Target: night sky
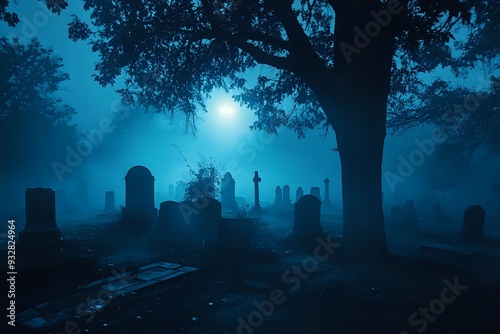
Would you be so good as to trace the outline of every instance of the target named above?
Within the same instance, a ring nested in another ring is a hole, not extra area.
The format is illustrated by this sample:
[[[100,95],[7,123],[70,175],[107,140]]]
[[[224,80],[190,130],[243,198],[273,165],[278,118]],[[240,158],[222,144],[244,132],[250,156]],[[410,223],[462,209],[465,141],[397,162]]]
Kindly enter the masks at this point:
[[[156,179],[156,191],[166,193],[169,185],[186,178],[186,162],[194,166],[201,156],[213,159],[219,165],[222,172],[230,171],[236,179],[236,196],[243,196],[250,202],[253,198],[253,185],[251,181],[255,170],[259,170],[263,180],[261,187],[261,201],[272,202],[276,185],[290,184],[293,198],[297,187],[302,186],[307,193],[311,186],[323,186],[323,179],[328,176],[331,181],[331,198],[338,204],[341,196],[340,179],[340,164],[333,130],[326,135],[324,129],[308,131],[305,139],[300,139],[288,129],[279,129],[279,136],[248,130],[255,117],[253,112],[241,107],[231,98],[232,94],[216,90],[208,104],[208,114],[200,113],[195,136],[190,132],[186,134],[183,115],[176,115],[172,123],[168,118],[152,114],[147,117],[141,107],[132,108],[130,114],[138,121],[131,125],[119,143],[109,135],[105,134],[101,144],[93,148],[93,152],[72,172],[64,175],[62,182],[51,180],[39,180],[39,184],[30,183],[21,185],[18,198],[22,198],[22,188],[44,186],[59,189],[73,189],[77,182],[84,180],[88,183],[91,197],[100,199],[94,205],[99,208],[101,195],[105,190],[116,190],[118,203],[123,201],[124,182],[123,178],[127,170],[134,165],[143,165],[149,167]],[[110,119],[120,103],[120,97],[114,92],[124,83],[119,80],[114,87],[102,87],[93,80],[94,66],[98,56],[92,53],[89,45],[81,41],[74,43],[68,38],[67,25],[73,13],[87,20],[89,13],[84,11],[79,1],[71,1],[69,7],[59,15],[50,14],[40,1],[34,5],[23,2],[15,7],[22,22],[13,29],[4,22],[0,22],[0,34],[9,37],[19,36],[23,42],[23,37],[37,37],[45,48],[53,48],[55,54],[63,58],[63,70],[70,75],[70,80],[63,83],[58,95],[78,112],[74,119],[79,131],[97,129],[102,119]],[[484,160],[478,157],[459,173],[460,180],[447,196],[456,203],[462,205],[489,197],[494,176],[484,178],[499,167],[499,158]],[[415,139],[424,140],[435,128],[431,125],[417,128],[392,136],[388,130],[382,171],[396,173],[400,162],[399,157],[408,158],[412,151],[416,149]],[[394,191],[398,194],[401,202],[412,196],[416,199],[429,188],[425,173],[431,159],[426,157],[427,161],[403,182],[398,182],[394,188],[383,179],[385,204],[394,204]],[[448,69],[442,69],[424,76],[429,79],[443,78],[457,86],[482,87],[486,81],[481,71],[471,71],[467,79],[455,78]],[[68,145],[75,147],[77,143],[61,143],[61,151]],[[248,73],[247,80],[255,77],[256,73]]]

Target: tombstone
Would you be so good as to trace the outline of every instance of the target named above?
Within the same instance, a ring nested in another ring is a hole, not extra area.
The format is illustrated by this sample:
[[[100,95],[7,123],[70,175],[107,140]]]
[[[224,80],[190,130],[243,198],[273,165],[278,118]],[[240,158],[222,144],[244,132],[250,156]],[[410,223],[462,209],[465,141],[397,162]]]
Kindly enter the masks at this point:
[[[229,256],[239,255],[243,252],[248,251],[251,247],[251,240],[255,230],[255,224],[256,220],[253,218],[221,218],[220,223],[220,228],[218,242],[218,246]]]
[[[125,177],[126,184],[125,201],[125,206],[122,210],[122,219],[125,224],[131,227],[140,228],[147,228],[151,227],[157,214],[154,204],[154,182],[155,180],[150,171],[145,166],[135,166],[130,169]]]
[[[25,229],[20,232],[20,245],[30,249],[38,249],[42,250],[48,248],[57,246],[60,241],[60,230],[57,226],[56,221],[56,209],[55,192],[50,188],[28,188],[25,193],[25,200],[26,220]]]
[[[183,181],[178,181],[176,186],[175,189],[175,200],[180,202],[184,200],[185,196],[186,183]]]
[[[214,246],[217,241],[220,225],[220,221],[222,217],[222,209],[221,202],[212,198],[201,198],[193,202],[193,208],[199,212],[192,217],[193,227],[203,243],[204,248]]]
[[[183,208],[180,203],[173,201],[165,201],[160,204],[158,224],[159,229],[168,233],[168,236],[173,238],[180,237],[184,236],[188,230],[188,226],[187,222],[184,218],[183,211],[180,210]],[[191,208],[191,202],[188,207]],[[183,205],[186,206],[185,202]]]
[[[400,206],[393,206],[391,210],[391,216],[394,221],[398,224],[402,226],[409,227],[418,227],[418,222],[416,214],[416,211],[413,200],[408,200],[410,201],[405,202],[403,206],[399,207]]]
[[[221,203],[223,211],[238,211],[238,205],[235,198],[235,181],[232,176],[231,173],[227,172],[221,181]]]
[[[327,177],[324,181],[325,187],[325,197],[323,201],[323,204],[326,206],[330,206],[331,202],[330,201],[330,189],[329,187],[330,181]]]
[[[321,202],[315,195],[304,195],[295,203],[294,222],[292,237],[296,240],[302,242],[314,242],[317,236],[322,233],[322,228],[320,224],[321,206]]]
[[[275,189],[275,197],[274,204],[275,208],[282,208],[283,204],[283,195],[281,187],[277,186]]]
[[[298,202],[301,197],[304,196],[304,192],[302,187],[298,187],[298,189],[296,191],[296,202]]]
[[[76,207],[77,209],[86,210],[88,209],[88,186],[86,182],[82,181],[77,184],[76,193]]]
[[[66,200],[66,191],[63,189],[59,189],[55,190],[56,205],[56,209],[57,213],[61,213],[66,212],[66,205],[67,207]]]
[[[113,191],[106,191],[105,196],[105,211],[113,211],[115,208],[115,192]]]
[[[175,200],[175,188],[173,184],[169,184],[168,188],[168,192],[169,200]]]
[[[261,210],[260,202],[259,189],[259,184],[261,181],[261,179],[258,173],[258,171],[255,171],[253,180],[254,184],[255,203],[254,210],[258,212],[262,211]]]
[[[483,237],[483,231],[485,215],[485,210],[481,206],[477,205],[470,205],[464,212],[463,225],[460,234],[461,239],[468,241],[480,241]]]
[[[310,192],[311,195],[316,196],[321,202],[320,189],[319,187],[311,187]]]
[[[291,207],[290,189],[290,186],[288,185],[284,185],[283,188],[283,199],[282,197],[283,202],[282,204],[284,208],[288,208],[287,209]]]

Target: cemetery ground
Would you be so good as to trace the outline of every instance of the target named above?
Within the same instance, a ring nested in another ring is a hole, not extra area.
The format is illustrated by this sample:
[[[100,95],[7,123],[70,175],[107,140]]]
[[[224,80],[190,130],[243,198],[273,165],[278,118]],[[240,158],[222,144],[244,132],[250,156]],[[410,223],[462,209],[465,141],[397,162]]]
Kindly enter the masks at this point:
[[[28,259],[19,249],[16,294],[17,324],[14,333],[325,333],[500,333],[500,225],[486,219],[485,241],[475,244],[455,242],[462,222],[439,223],[423,219],[416,230],[397,226],[388,219],[386,225],[390,257],[385,263],[360,263],[347,260],[334,248],[342,231],[341,216],[331,214],[320,217],[324,233],[322,240],[306,249],[292,246],[285,237],[292,231],[293,211],[262,214],[253,237],[251,249],[243,253],[202,249],[202,245],[169,238],[154,228],[142,233],[124,234],[118,221],[120,215],[116,212],[94,216],[58,215],[58,224],[62,237],[61,251],[50,254],[30,254]],[[78,316],[76,309],[79,304],[89,304],[98,297],[99,291],[81,288],[92,282],[110,277],[136,277],[140,267],[157,262],[166,262],[199,269],[123,295],[119,292],[114,296],[99,294],[107,302]],[[29,328],[18,318],[22,311],[53,300],[51,315],[42,313],[49,320],[45,327]],[[30,266],[35,260],[48,262],[43,268]],[[1,238],[2,258],[6,259],[6,240]],[[23,224],[21,218],[17,221],[19,231]]]

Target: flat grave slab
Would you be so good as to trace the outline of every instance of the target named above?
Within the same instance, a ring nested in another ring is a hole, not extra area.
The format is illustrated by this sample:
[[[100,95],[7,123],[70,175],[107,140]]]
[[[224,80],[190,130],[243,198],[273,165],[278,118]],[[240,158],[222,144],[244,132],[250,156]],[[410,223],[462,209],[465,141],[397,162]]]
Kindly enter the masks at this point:
[[[86,302],[86,297],[90,295],[95,296],[98,291],[106,290],[111,296],[122,296],[127,294],[168,280],[198,270],[198,268],[165,262],[158,262],[140,267],[137,272],[128,272],[95,281],[80,287],[75,293],[60,297],[37,305],[18,313],[18,322],[31,329],[39,329],[71,318],[76,319],[75,316],[78,306]],[[107,305],[106,301],[95,299],[93,303],[89,303],[87,307],[103,308]]]
[[[425,244],[420,247],[421,251],[440,253],[445,253],[450,255],[467,256],[475,256],[480,255],[483,253],[477,250],[470,249],[456,245],[450,245],[435,243]]]

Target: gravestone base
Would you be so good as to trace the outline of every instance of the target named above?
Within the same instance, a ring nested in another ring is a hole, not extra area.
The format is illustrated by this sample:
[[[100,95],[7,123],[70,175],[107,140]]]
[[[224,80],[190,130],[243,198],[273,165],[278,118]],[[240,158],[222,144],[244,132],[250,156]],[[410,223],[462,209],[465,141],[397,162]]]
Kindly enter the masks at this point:
[[[121,220],[125,228],[130,229],[136,231],[147,231],[152,228],[158,213],[156,208],[146,211],[145,210],[141,211],[130,210],[125,207],[122,210],[122,218]]]
[[[49,228],[51,229],[27,230],[21,231],[19,235],[19,241],[20,245],[24,248],[33,249],[44,249],[59,246],[61,239],[61,234],[59,228]]]

